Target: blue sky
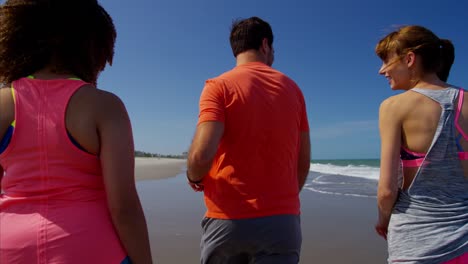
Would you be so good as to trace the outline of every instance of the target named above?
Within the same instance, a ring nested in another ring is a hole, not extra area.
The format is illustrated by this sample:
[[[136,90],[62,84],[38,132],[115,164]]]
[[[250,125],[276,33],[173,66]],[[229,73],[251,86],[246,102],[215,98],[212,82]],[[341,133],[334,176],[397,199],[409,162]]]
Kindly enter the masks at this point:
[[[386,80],[377,73],[381,63],[374,53],[375,43],[398,25],[418,24],[429,28],[440,37],[452,40],[456,50],[456,58],[449,79],[450,83],[468,88],[468,2],[456,0],[434,1],[412,1],[396,0],[392,1],[306,0],[295,1],[263,0],[240,0],[236,1],[208,0],[137,0],[133,1],[113,0],[99,1],[113,18],[118,34],[115,51],[114,65],[103,72],[98,82],[99,88],[115,93],[124,101],[132,121],[136,150],[166,154],[179,154],[187,150],[194,133],[198,115],[198,99],[206,79],[214,77],[234,67],[235,63],[229,44],[229,29],[233,19],[258,16],[269,22],[274,32],[275,61],[273,67],[285,73],[295,80],[303,91],[308,109],[313,159],[364,158],[378,158],[380,149],[378,126],[378,109],[382,100],[397,93],[390,89]]]

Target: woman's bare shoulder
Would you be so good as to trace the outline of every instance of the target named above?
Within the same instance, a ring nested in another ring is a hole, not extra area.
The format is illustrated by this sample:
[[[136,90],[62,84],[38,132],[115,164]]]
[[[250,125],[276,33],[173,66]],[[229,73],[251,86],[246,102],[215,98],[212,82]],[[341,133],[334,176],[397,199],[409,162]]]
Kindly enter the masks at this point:
[[[122,117],[126,116],[126,110],[124,105],[121,99],[116,95],[110,92],[99,89],[94,86],[90,84],[88,84],[81,87],[73,96],[70,102],[70,106],[77,111],[83,116],[87,115],[88,116],[98,122],[105,120],[113,119],[118,117]]]
[[[396,95],[389,97],[382,102],[379,109],[380,116],[384,115],[390,118],[395,119],[403,119],[411,110],[413,108],[417,105],[417,99],[409,91]]]
[[[96,96],[99,103],[99,107],[102,109],[113,110],[118,110],[124,108],[124,104],[120,97],[113,93],[108,91],[97,89],[96,90]]]
[[[101,109],[114,106],[122,104],[122,100],[116,95],[114,93],[99,89],[94,86],[90,84],[87,84],[82,87],[76,92],[75,96],[79,99],[83,101],[88,105],[93,105]]]
[[[401,105],[403,104],[403,102],[407,100],[405,93],[401,93],[403,94],[394,95],[383,100],[380,107],[388,109],[397,108]]]
[[[128,117],[127,111],[123,102],[120,97],[115,94],[111,92],[99,89],[95,89],[94,102],[97,112],[97,117],[102,120],[116,119],[120,119],[122,118],[127,119]]]

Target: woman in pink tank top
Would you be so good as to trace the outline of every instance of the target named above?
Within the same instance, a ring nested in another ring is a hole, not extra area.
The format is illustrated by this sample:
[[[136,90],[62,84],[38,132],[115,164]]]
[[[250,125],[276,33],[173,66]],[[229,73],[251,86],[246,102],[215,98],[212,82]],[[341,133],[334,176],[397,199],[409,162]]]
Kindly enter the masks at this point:
[[[134,148],[130,122],[125,107],[118,97],[95,87],[98,75],[112,59],[116,34],[111,17],[95,0],[7,0],[0,8],[0,191],[0,263],[17,264],[91,264],[152,263],[146,223],[134,183]]]

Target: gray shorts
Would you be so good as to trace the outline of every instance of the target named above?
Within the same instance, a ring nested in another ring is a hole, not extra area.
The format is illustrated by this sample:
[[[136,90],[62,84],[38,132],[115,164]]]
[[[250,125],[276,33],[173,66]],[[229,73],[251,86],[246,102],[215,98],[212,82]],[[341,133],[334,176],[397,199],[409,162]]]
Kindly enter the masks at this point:
[[[264,263],[273,264],[277,263],[286,264],[295,264],[299,263],[302,239],[300,221],[300,216],[296,215],[280,215],[274,216],[258,218],[235,220],[229,220],[209,218],[204,218],[201,223],[203,231],[201,242],[201,263],[204,264],[260,264]]]

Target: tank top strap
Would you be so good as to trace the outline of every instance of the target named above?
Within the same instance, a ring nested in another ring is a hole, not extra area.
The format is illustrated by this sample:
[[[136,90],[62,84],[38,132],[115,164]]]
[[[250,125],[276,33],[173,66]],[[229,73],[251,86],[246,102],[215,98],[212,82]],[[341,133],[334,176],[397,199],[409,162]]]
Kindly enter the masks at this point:
[[[410,90],[421,94],[426,96],[439,103],[444,110],[454,110],[455,99],[458,97],[459,92],[459,88],[452,87],[448,87],[448,88],[437,90],[430,90],[428,89],[414,88]]]
[[[456,136],[454,123],[455,115],[455,110],[458,103],[456,99],[459,94],[460,89],[455,87],[438,90],[416,89],[411,89],[432,99],[440,104],[442,109],[441,115],[430,147],[424,160],[414,178],[413,182],[408,189],[408,193],[412,195],[420,194],[424,196],[428,193],[432,193],[433,198],[437,196],[442,197],[445,195],[444,191],[452,189],[446,184],[453,184],[454,181],[464,181],[463,171],[458,156],[458,152],[456,144]],[[443,188],[440,188],[441,192],[436,195],[437,191],[432,187],[434,183]],[[466,186],[466,183],[462,184]]]
[[[65,118],[66,109],[69,101],[73,94],[80,88],[89,83],[79,80],[71,80],[67,79],[59,80],[40,80],[29,77],[25,77],[14,81],[12,84],[15,96],[15,128],[11,140],[7,149],[2,154],[2,158],[11,151],[15,152],[15,149],[27,149],[35,147],[41,147],[50,146],[50,141],[53,141],[55,146],[65,146],[69,139],[66,133]]]

